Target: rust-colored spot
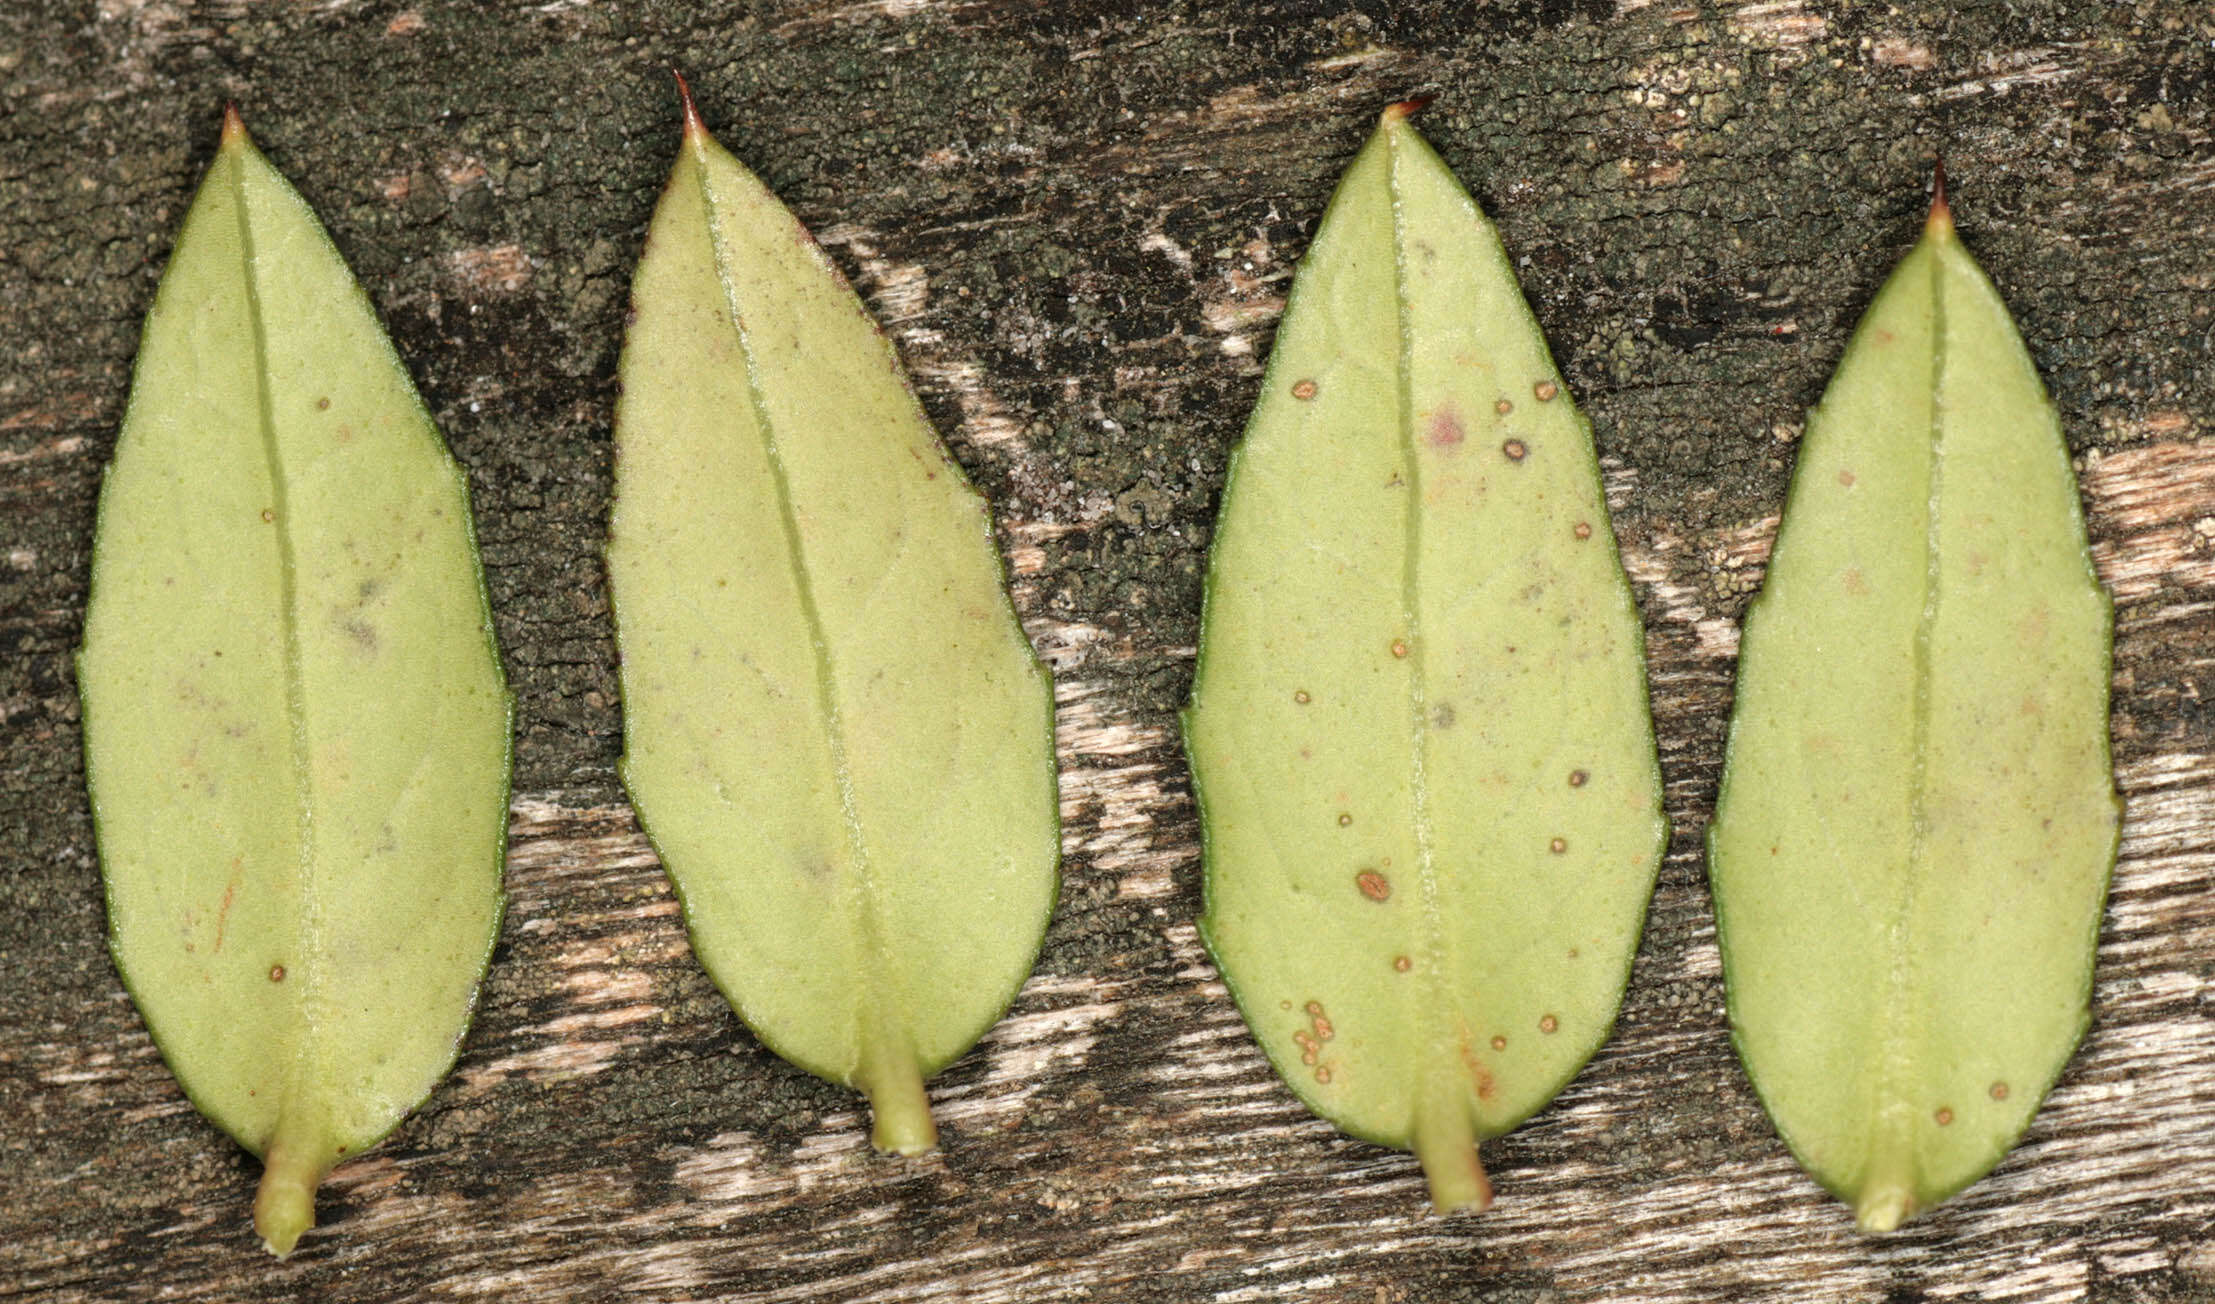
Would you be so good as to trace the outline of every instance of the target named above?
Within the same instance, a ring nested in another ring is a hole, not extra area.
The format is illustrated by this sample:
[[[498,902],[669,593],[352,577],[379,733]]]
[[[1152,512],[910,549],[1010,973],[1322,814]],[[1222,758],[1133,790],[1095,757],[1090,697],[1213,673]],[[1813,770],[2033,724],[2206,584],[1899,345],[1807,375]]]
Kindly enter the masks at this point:
[[[1950,1108],[1941,1107],[1935,1112],[1934,1119],[1939,1126],[1948,1126],[1954,1121],[1954,1113]]]
[[[1341,812],[1337,818],[1337,822],[1340,827],[1350,826],[1352,822],[1352,817],[1349,813]]]
[[[271,966],[268,976],[271,982],[283,982],[286,976],[286,971],[282,963]]]
[[[1559,388],[1555,383],[1549,380],[1544,380],[1534,385],[1533,394],[1541,402],[1549,402],[1559,394]]]
[[[1394,640],[1390,649],[1392,655],[1398,659],[1403,659],[1408,656],[1409,650],[1407,644],[1402,640]]]
[[[1291,395],[1300,401],[1309,401],[1315,398],[1319,390],[1317,382],[1311,379],[1302,379],[1294,384],[1291,388]]]
[[[274,511],[270,508],[263,508],[260,513],[260,519],[266,523],[273,523],[274,519]]]
[[[1852,487],[1856,482],[1856,475],[1849,469],[1841,469],[1836,476],[1838,484],[1845,487]]]
[[[1334,1027],[1330,1020],[1319,1015],[1315,1018],[1313,1026],[1316,1038],[1320,1041],[1327,1041],[1332,1039],[1334,1035]]]
[[[1521,462],[1527,455],[1527,445],[1519,439],[1509,439],[1501,445],[1501,451],[1510,461]]]
[[[1489,1100],[1494,1094],[1495,1086],[1491,1073],[1472,1051],[1467,1027],[1463,1024],[1459,1037],[1459,1053],[1479,1099]]]
[[[318,410],[328,410],[331,405],[331,400],[327,397],[321,397],[316,404]]]
[[[1569,785],[1574,788],[1582,788],[1589,780],[1589,776],[1586,771],[1579,769],[1571,772],[1568,778]]]
[[[1568,846],[1564,838],[1556,837],[1549,842],[1549,850],[1554,854],[1559,855],[1566,852]]]
[[[1311,1018],[1321,1016],[1324,1012],[1324,1008],[1320,1002],[1312,1000],[1305,1004],[1304,1010]]]
[[[1543,1016],[1539,1022],[1539,1030],[1545,1034],[1554,1034],[1558,1029],[1559,1025],[1556,1016],[1549,1014]]]
[[[1848,567],[1841,576],[1841,584],[1845,593],[1855,596],[1863,596],[1871,592],[1871,587],[1862,571],[1856,567]]]
[[[1496,402],[1495,407],[1497,414],[1504,416],[1512,412],[1514,404],[1508,399],[1503,397]]]
[[[1328,1065],[1316,1067],[1315,1078],[1319,1083],[1328,1084],[1332,1079],[1332,1070]]]
[[[1592,537],[1593,531],[1592,526],[1587,522],[1579,521],[1573,528],[1573,536],[1579,540],[1586,540]]]
[[[1294,701],[1299,704],[1307,704],[1312,700],[1310,694],[1304,689],[1302,690],[1296,690],[1293,696]]]
[[[1391,886],[1385,876],[1373,870],[1364,870],[1356,876],[1357,887],[1365,897],[1378,902],[1386,901],[1391,896]]]
[[[1393,958],[1392,965],[1395,971],[1403,973],[1409,972],[1412,968],[1412,961],[1410,957],[1405,955],[1400,955]],[[2004,1086],[2000,1089],[2004,1091]]]
[[[1450,407],[1441,409],[1433,415],[1429,426],[1428,442],[1435,447],[1448,448],[1464,443],[1465,433],[1457,417]]]
[[[1998,1101],[2007,1099],[2009,1092],[2009,1087],[2005,1082],[1995,1081],[1988,1090],[1992,1100]]]
[[[1496,1035],[1490,1039],[1491,1048],[1496,1052],[1505,1050],[1507,1045],[1507,1040],[1504,1036]]]

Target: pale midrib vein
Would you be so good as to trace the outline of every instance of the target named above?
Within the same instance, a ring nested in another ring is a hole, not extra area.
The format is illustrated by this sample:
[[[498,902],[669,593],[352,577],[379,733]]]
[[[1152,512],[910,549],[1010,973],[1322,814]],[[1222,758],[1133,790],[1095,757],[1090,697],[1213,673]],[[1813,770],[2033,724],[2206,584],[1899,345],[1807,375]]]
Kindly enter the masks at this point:
[[[1412,368],[1413,331],[1408,296],[1407,238],[1399,176],[1403,153],[1395,140],[1387,159],[1387,190],[1392,217],[1395,309],[1398,332],[1397,374],[1398,428],[1408,499],[1403,541],[1402,624],[1411,664],[1409,699],[1412,825],[1415,837],[1424,962],[1420,968],[1429,1031],[1440,1040],[1441,1052],[1450,1059],[1456,1054],[1445,977],[1445,941],[1439,923],[1441,907],[1427,779],[1428,705],[1424,668],[1428,659],[1419,617],[1419,567],[1423,482],[1415,428]]]
[[[1912,971],[1918,887],[1928,867],[1927,827],[1931,717],[1931,641],[1942,597],[1939,531],[1944,457],[1943,388],[1947,328],[1943,286],[1943,262],[1934,248],[1930,261],[1932,358],[1930,375],[1929,464],[1924,523],[1925,570],[1923,600],[1914,635],[1909,786],[1909,842],[1905,879],[1888,932],[1891,949],[1884,1066],[1877,1079],[1877,1109],[1887,1131],[1901,1129],[1892,1139],[1912,1164],[1912,1138],[1918,1102],[1908,1097],[1902,1085],[1914,1079],[1918,1066],[1910,1030],[1921,1023],[1919,1012],[1909,1010],[1915,999]],[[1919,1185],[1922,1175],[1911,1170],[1906,1175],[1911,1184]]]
[[[267,333],[257,279],[256,256],[245,181],[246,158],[234,157],[232,179],[241,257],[241,271],[252,341],[259,429],[270,486],[272,526],[276,535],[286,703],[297,824],[299,881],[293,954],[277,957],[287,968],[287,978],[300,984],[300,1006],[312,1023],[325,980],[317,942],[323,930],[315,871],[313,784],[310,776],[304,666],[298,604],[296,555],[286,474],[270,385]],[[303,1035],[291,1049],[295,1076],[315,1039]],[[286,1103],[291,1104],[295,1082],[286,1082]]]
[[[856,1010],[857,1034],[865,1044],[875,1032],[867,993],[882,989],[875,972],[882,948],[882,930],[878,918],[867,841],[855,794],[831,652],[808,568],[786,470],[760,380],[757,359],[724,254],[720,214],[707,173],[706,159],[694,148],[700,192],[715,270],[728,318],[743,360],[747,390],[770,470],[793,583],[800,602],[814,664],[818,710],[824,720],[828,757],[839,796],[841,817],[854,867],[861,958],[873,980],[861,983],[862,1007]],[[857,1069],[869,1059],[865,1048],[857,1048]]]

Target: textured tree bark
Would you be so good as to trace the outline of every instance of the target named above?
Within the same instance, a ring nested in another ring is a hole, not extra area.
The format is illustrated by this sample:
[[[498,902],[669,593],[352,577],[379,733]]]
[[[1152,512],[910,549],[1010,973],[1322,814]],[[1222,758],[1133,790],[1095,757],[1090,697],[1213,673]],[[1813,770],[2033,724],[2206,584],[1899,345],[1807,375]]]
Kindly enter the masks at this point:
[[[2203,4],[1576,0],[1482,6],[872,0],[763,3],[18,0],[0,41],[0,310],[14,362],[0,373],[1,628],[0,1165],[0,1295],[57,1300],[600,1298],[799,1300],[2206,1300],[2215,1292],[2215,714],[2202,698],[2215,648],[2215,27]],[[1674,839],[1614,1041],[1554,1106],[1486,1152],[1501,1198],[1481,1217],[1431,1218],[1413,1159],[1338,1137],[1274,1082],[1195,940],[1200,847],[1173,715],[1188,688],[1208,527],[1290,273],[1336,176],[1383,103],[1433,93],[1421,126],[1494,214],[1604,454],[1616,524],[1641,599]],[[501,639],[520,710],[506,932],[456,1072],[414,1119],[335,1175],[301,1253],[278,1265],[247,1228],[255,1164],[194,1114],[154,1051],[107,958],[68,657],[81,621],[94,496],[122,409],[136,330],[228,97],[319,212],[365,282],[471,478]],[[613,777],[619,720],[601,565],[614,375],[629,270],[678,135],[667,66],[690,73],[711,126],[813,226],[892,332],[935,420],[994,506],[1026,625],[1058,675],[1066,885],[1040,968],[1006,1021],[932,1087],[944,1149],[918,1161],[873,1155],[857,1098],[786,1067],[750,1039],[690,959],[676,905]],[[2114,745],[2127,812],[2089,1037],[2023,1146],[1990,1178],[1892,1238],[1869,1239],[1791,1163],[1730,1053],[1699,844],[1722,748],[1739,614],[1760,577],[1800,423],[1879,280],[1914,237],[1935,152],[1945,152],[1963,233],[2009,301],[2065,417],[2102,575],[2117,599]]]

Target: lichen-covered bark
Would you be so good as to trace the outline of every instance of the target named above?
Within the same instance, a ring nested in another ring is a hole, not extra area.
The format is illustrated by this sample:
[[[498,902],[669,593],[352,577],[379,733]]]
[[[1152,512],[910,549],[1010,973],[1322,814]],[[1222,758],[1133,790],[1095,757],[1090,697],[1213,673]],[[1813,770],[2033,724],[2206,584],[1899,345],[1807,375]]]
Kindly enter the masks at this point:
[[[516,1298],[1126,1300],[2208,1299],[2215,1276],[2215,719],[2203,685],[2215,654],[2215,30],[2203,4],[1580,0],[1477,6],[973,0],[477,3],[17,0],[0,32],[0,493],[8,525],[0,584],[0,824],[9,832],[0,917],[0,1293],[54,1299]],[[1432,1220],[1413,1160],[1336,1137],[1273,1081],[1196,944],[1197,833],[1172,715],[1188,688],[1206,532],[1291,270],[1335,177],[1383,102],[1429,93],[1423,129],[1492,211],[1604,454],[1617,527],[1641,600],[1675,838],[1615,1040],[1555,1106],[1487,1151],[1502,1199],[1481,1218]],[[106,957],[68,658],[79,631],[94,492],[121,413],[139,321],[228,97],[318,210],[377,302],[471,481],[519,723],[510,911],[477,1022],[454,1077],[384,1145],[338,1171],[302,1253],[276,1266],[246,1227],[253,1163],[192,1112],[155,1054]],[[1007,1022],[936,1084],[946,1148],[919,1162],[872,1156],[855,1098],[781,1065],[742,1031],[689,957],[675,907],[612,777],[619,725],[601,564],[613,379],[628,274],[678,134],[668,66],[688,71],[712,125],[816,230],[891,328],[931,413],[997,512],[1027,626],[1058,674],[1067,861],[1064,898],[1038,972]],[[1761,572],[1800,424],[1879,279],[1913,237],[1932,154],[1946,153],[1963,233],[2012,305],[2068,424],[2102,574],[2117,595],[2115,753],[2128,809],[2091,1036],[2024,1146],[1997,1174],[1893,1240],[1870,1241],[1790,1163],[1730,1054],[1697,837],[1711,810],[1740,613]]]

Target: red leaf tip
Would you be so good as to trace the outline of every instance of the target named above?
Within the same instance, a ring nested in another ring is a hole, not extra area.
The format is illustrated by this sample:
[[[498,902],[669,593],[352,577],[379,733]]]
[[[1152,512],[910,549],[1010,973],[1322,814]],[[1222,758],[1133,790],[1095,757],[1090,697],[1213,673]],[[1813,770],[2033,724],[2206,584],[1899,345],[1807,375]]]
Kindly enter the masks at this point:
[[[1932,203],[1926,223],[1926,230],[1933,233],[1950,233],[1953,229],[1953,222],[1947,197],[1945,164],[1942,155],[1936,159],[1934,167]]]
[[[689,136],[695,134],[705,135],[706,131],[688,83],[682,72],[672,68],[671,72],[680,93],[684,131]]]
[[[1401,121],[1420,111],[1431,103],[1436,96],[1430,95],[1423,95],[1391,104],[1386,108],[1384,116],[1389,120]]]
[[[247,133],[235,102],[226,102],[221,131],[220,144],[226,146],[243,141]]]

